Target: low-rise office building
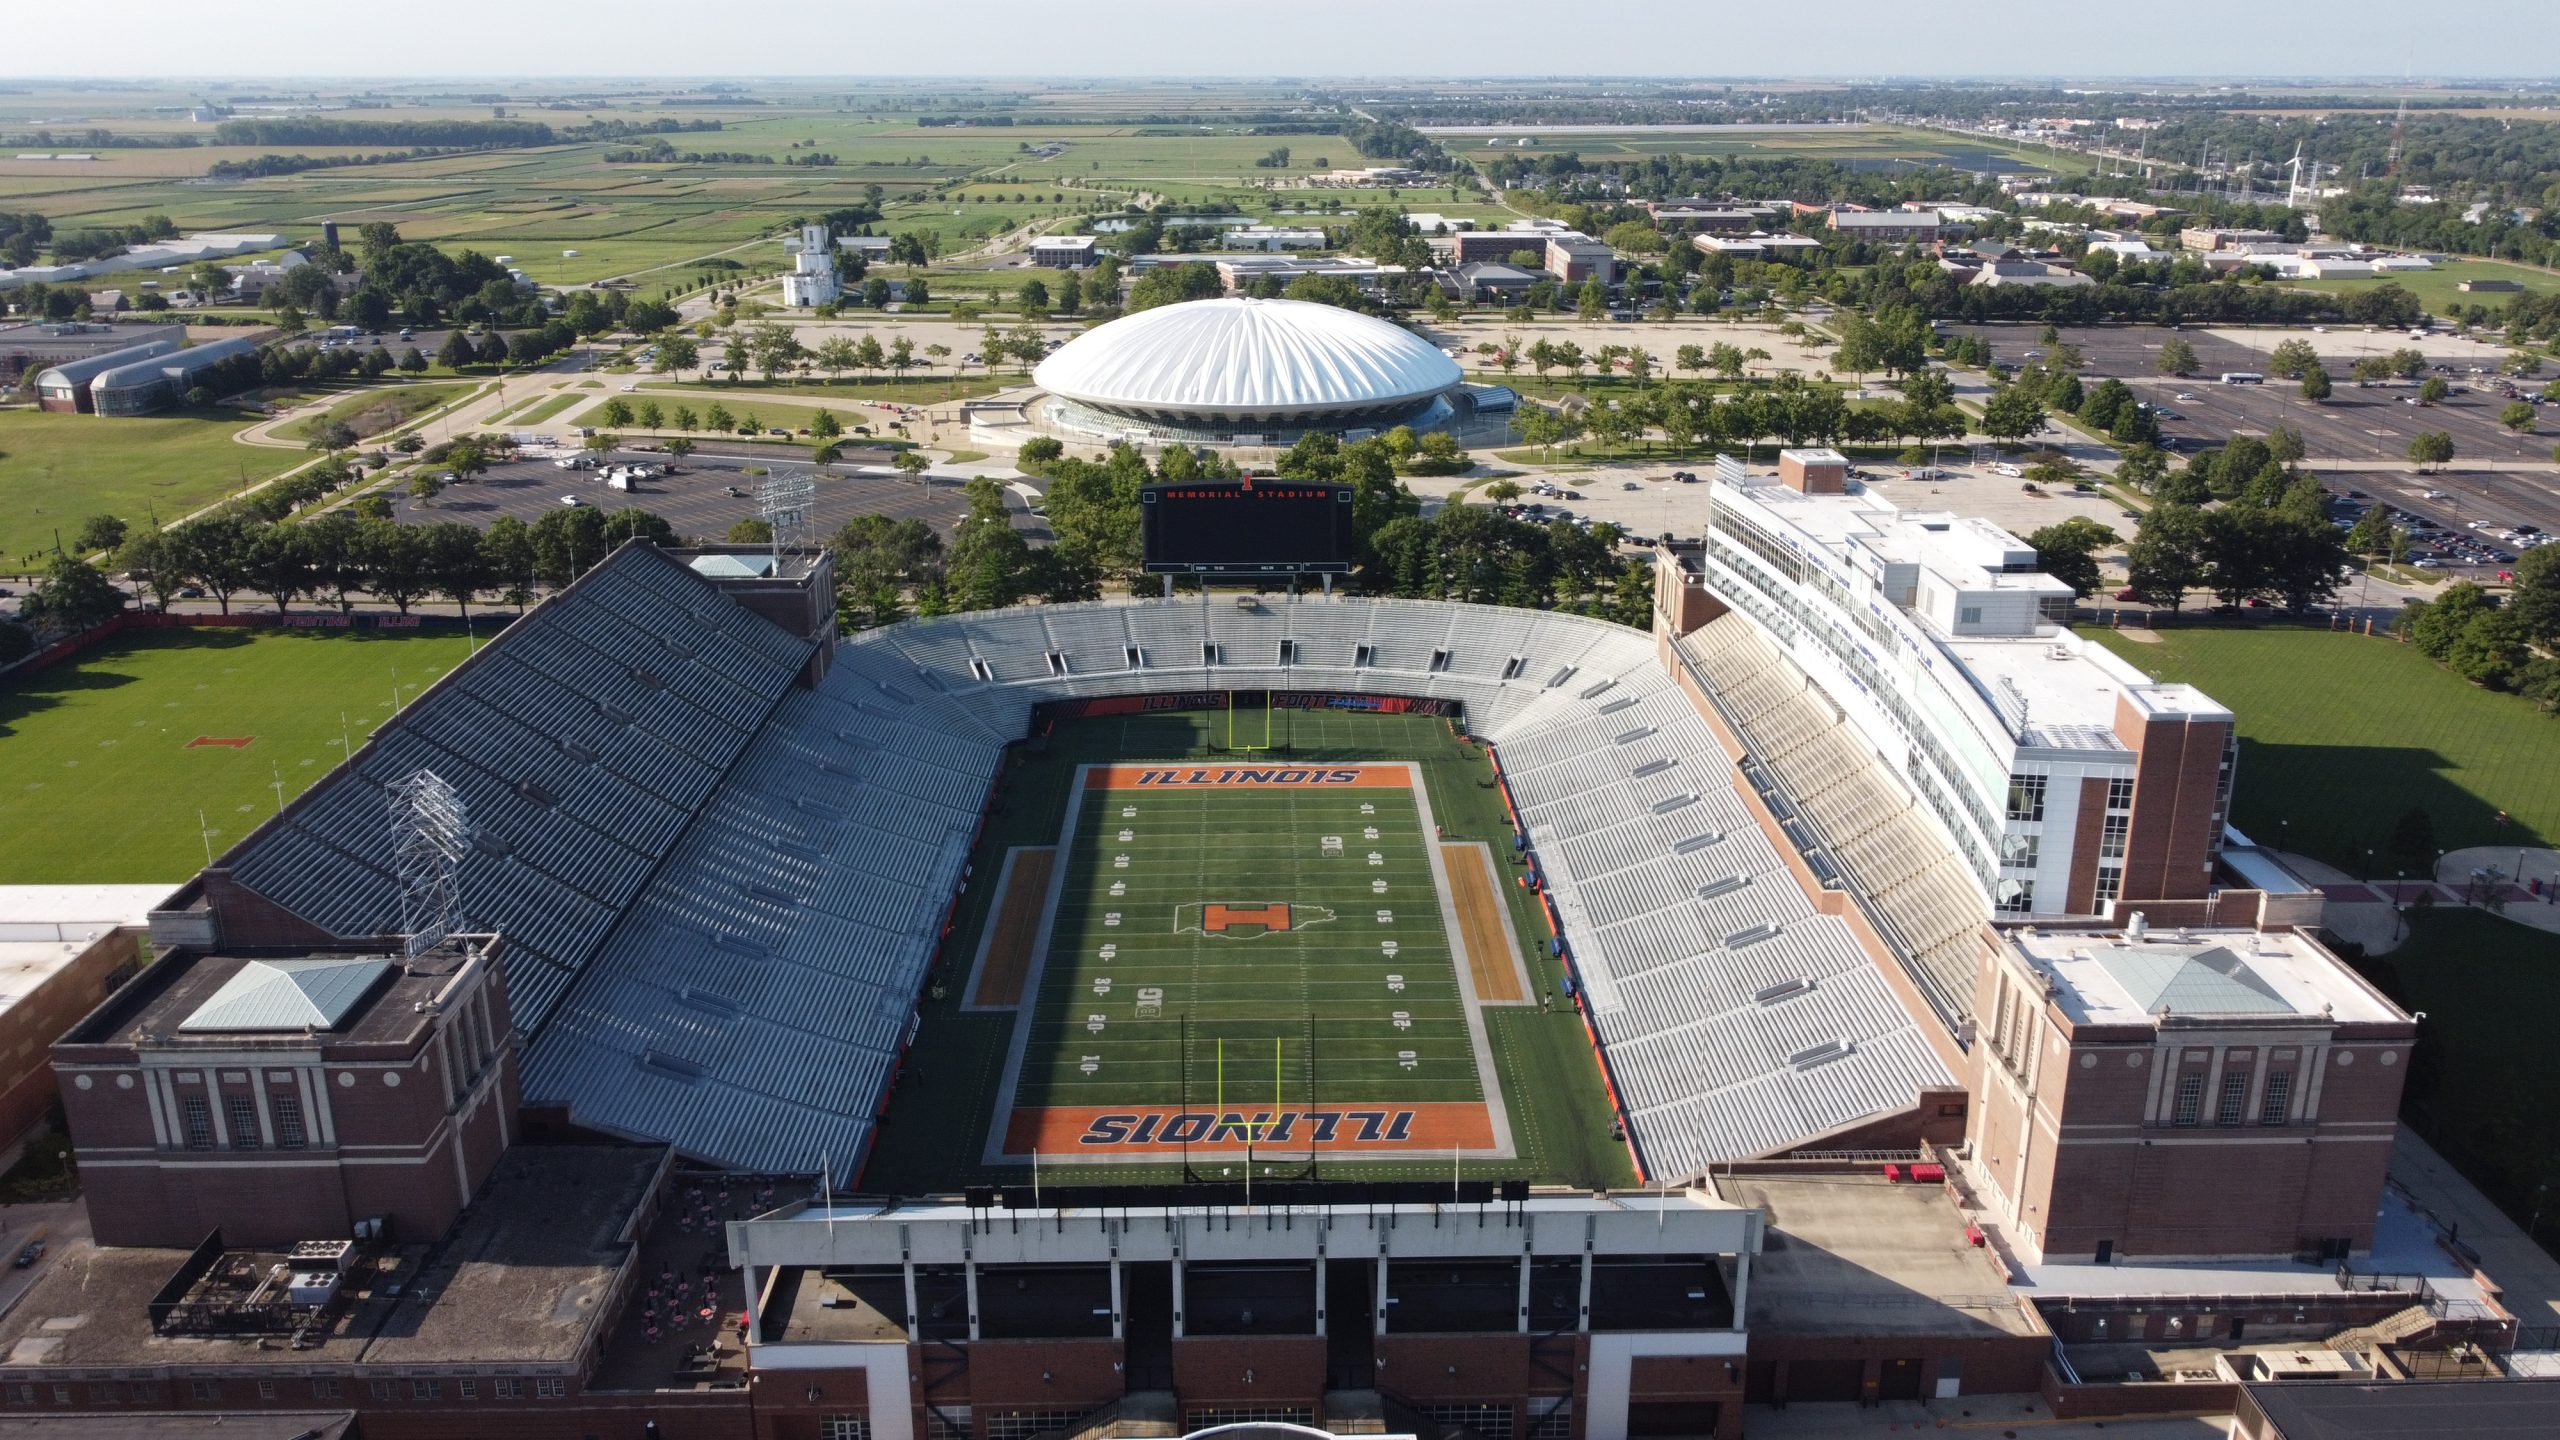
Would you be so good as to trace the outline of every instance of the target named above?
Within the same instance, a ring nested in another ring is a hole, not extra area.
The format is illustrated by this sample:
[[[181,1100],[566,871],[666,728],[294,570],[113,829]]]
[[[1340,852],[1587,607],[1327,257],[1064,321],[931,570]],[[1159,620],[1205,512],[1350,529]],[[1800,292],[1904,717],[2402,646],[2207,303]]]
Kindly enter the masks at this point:
[[[88,383],[93,412],[102,416],[126,416],[146,414],[179,403],[205,372],[232,359],[256,354],[258,346],[244,337],[219,340],[125,364],[95,375]]]
[[[1864,210],[1834,209],[1829,212],[1828,222],[1831,229],[1847,238],[1894,244],[1928,244],[1938,241],[1942,221],[1936,210]]]
[[[1035,265],[1063,269],[1091,268],[1097,260],[1097,237],[1086,235],[1052,235],[1037,237],[1030,246],[1030,258]]]
[[[1545,270],[1572,285],[1594,280],[1605,286],[1615,285],[1618,277],[1616,254],[1603,242],[1575,232],[1564,232],[1545,236]]]

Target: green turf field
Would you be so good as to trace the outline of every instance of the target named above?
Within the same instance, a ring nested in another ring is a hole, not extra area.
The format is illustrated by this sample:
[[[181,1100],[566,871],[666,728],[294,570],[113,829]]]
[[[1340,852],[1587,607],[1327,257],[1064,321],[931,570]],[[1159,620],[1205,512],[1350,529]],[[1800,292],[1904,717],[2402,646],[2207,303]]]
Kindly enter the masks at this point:
[[[462,631],[268,631],[200,628],[136,631],[0,691],[0,883],[178,883],[241,837],[338,763],[346,737],[359,746],[391,710],[395,691],[404,704],[466,656],[471,642]],[[244,747],[189,745],[197,738],[252,741]]]
[[[1319,1089],[1349,1104],[1480,1100],[1482,1093],[1418,798],[1409,784],[1334,788],[1233,786],[1207,789],[1083,788],[1047,947],[1015,1106],[1170,1106],[1190,1098],[1269,1111],[1316,1104]],[[1241,755],[1223,765],[1264,771],[1261,759]]]
[[[233,438],[255,420],[232,412],[141,417],[104,417],[13,408],[0,411],[0,571],[17,572],[51,553],[57,528],[65,545],[88,516],[110,512],[139,527],[156,516],[163,524],[314,459],[307,450],[238,444]]]
[[[1571,1007],[1543,1008],[1560,974],[1535,897],[1512,883],[1508,822],[1485,755],[1438,718],[1286,710],[1275,715],[1272,752],[1229,753],[1225,714],[1180,711],[1067,722],[1010,755],[923,1010],[923,1025],[864,1175],[865,1186],[922,1191],[1022,1179],[1023,1166],[984,1159],[1021,1017],[1013,1010],[971,1006],[973,974],[1009,850],[1058,844],[1081,766],[1186,760],[1264,767],[1414,761],[1423,791],[1360,787],[1341,798],[1296,792],[1284,798],[1228,790],[1109,798],[1081,810],[1067,863],[1060,896],[1064,915],[1033,1018],[1042,1038],[1025,1052],[1025,1089],[1063,1107],[1182,1106],[1184,1014],[1190,1015],[1189,1110],[1207,1111],[1218,1097],[1217,1037],[1228,1036],[1226,1112],[1272,1111],[1273,1038],[1279,1038],[1281,1109],[1351,1109],[1351,1086],[1391,1101],[1365,1110],[1499,1097],[1517,1158],[1464,1161],[1465,1173],[1594,1186],[1632,1182],[1625,1146],[1611,1137],[1608,1107],[1589,1039]],[[1473,1048],[1420,826],[1424,808],[1447,842],[1485,841],[1496,858],[1494,884],[1527,970],[1532,1002],[1479,1008],[1492,1087]],[[1285,934],[1214,939],[1177,932],[1176,906],[1293,899],[1300,887],[1337,918]],[[1043,1183],[1159,1181],[1179,1174],[1179,1160],[1053,1168],[1044,1149]],[[1321,1171],[1377,1178],[1446,1178],[1447,1150],[1434,1157],[1347,1161],[1325,1151]],[[1167,991],[1142,1037],[1135,989]],[[1259,832],[1229,818],[1239,799],[1265,807]],[[1186,895],[1189,891],[1251,883],[1254,895]],[[1386,964],[1378,931],[1391,928],[1399,953]],[[1321,840],[1339,834],[1346,854],[1328,860]],[[1258,739],[1259,716],[1237,721],[1247,740]],[[1313,1081],[1316,1104],[1285,1092]],[[1081,1071],[1084,1055],[1104,1056],[1091,1077]],[[1099,1037],[1085,1027],[1097,1011],[1107,1018]],[[1389,972],[1405,976],[1405,992],[1387,990]],[[1403,1070],[1399,1050],[1415,1050],[1416,1070]],[[1395,1029],[1393,1011],[1406,1010],[1412,1028]],[[1100,945],[1123,945],[1105,966]],[[1122,925],[1099,924],[1116,906]]]
[[[2549,843],[2560,834],[2560,724],[2524,700],[2479,689],[2393,640],[2291,626],[2236,628],[2198,625],[2160,629],[2158,644],[2143,644],[2102,628],[2088,632],[2155,678],[2195,684],[2235,713],[2241,739],[2232,820],[2254,839],[2314,855],[2353,873],[2362,872],[2370,846],[2376,874],[2407,865],[2388,853],[2388,838],[2398,818],[2413,807],[2428,812],[2439,847]]]

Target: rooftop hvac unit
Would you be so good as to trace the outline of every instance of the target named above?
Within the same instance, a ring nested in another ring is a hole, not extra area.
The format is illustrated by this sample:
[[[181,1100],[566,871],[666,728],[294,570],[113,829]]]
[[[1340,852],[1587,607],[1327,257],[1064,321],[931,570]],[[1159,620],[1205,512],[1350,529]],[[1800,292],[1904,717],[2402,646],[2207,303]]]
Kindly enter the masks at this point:
[[[288,1254],[289,1265],[296,1271],[327,1268],[344,1272],[352,1263],[354,1244],[349,1240],[320,1240],[297,1243]]]
[[[333,1302],[339,1291],[343,1277],[337,1269],[295,1270],[291,1272],[288,1284],[288,1300],[294,1307],[323,1308]]]

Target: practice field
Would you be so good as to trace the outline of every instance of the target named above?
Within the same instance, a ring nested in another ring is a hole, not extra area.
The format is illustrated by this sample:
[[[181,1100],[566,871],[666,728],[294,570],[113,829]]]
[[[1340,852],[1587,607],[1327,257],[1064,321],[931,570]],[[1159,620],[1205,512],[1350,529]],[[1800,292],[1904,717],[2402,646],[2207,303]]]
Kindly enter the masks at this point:
[[[1625,1184],[1633,1177],[1580,1016],[1557,1000],[1561,975],[1537,895],[1520,885],[1508,821],[1487,755],[1444,717],[1334,709],[1240,713],[1171,709],[1058,721],[1011,754],[926,997],[921,1026],[862,1177],[866,1186],[914,1190],[1024,1181],[1037,1145],[1041,1183],[1153,1181],[1242,1171],[1273,1177],[1319,1171],[1383,1179],[1522,1176],[1571,1185]]]
[[[205,627],[135,631],[0,691],[0,883],[178,883],[237,840],[338,763],[347,739],[360,747],[375,725],[467,656],[471,642],[459,629],[270,631]]]
[[[163,523],[314,459],[306,450],[236,444],[233,437],[255,418],[230,414],[110,418],[19,409],[0,410],[0,570],[29,568],[51,552],[57,531],[66,546],[87,516],[110,512],[139,527],[155,516]]]
[[[2427,812],[2437,846],[2544,844],[2560,834],[2560,724],[2525,700],[2473,687],[2413,649],[2390,640],[2302,627],[2166,626],[2149,645],[2101,628],[2087,632],[2156,679],[2194,683],[2236,713],[2240,739],[2232,821],[2255,840],[2316,856],[2356,874],[2425,867],[2432,857],[2393,855],[2389,841],[2400,818],[2413,808]]]
[[[1017,915],[1014,889],[1029,876],[1051,880],[1030,1011],[1020,1017],[988,1160],[1129,1161],[1252,1150],[1267,1157],[1511,1151],[1473,993],[1453,936],[1461,933],[1418,769],[1408,762],[1306,766],[1241,754],[1212,766],[1084,766],[1070,801],[1062,869],[1016,864],[999,916]],[[1000,966],[1018,936],[1001,923],[989,933],[988,958]]]

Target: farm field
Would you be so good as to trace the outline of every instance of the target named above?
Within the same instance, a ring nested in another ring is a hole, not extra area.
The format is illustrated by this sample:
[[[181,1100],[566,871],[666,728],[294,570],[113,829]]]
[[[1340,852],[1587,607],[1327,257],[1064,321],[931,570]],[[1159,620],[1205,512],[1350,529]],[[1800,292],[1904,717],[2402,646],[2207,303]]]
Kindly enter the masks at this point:
[[[15,408],[0,411],[0,570],[19,571],[54,545],[57,527],[66,541],[81,521],[94,514],[112,513],[140,525],[155,515],[164,523],[313,459],[301,450],[234,443],[234,436],[256,421],[229,413],[113,418]]]
[[[460,629],[266,631],[194,626],[134,631],[0,691],[0,884],[180,882],[273,813],[291,799],[341,761],[343,737],[361,745],[372,727],[466,657],[473,642]]]
[[[2499,844],[2547,844],[2560,833],[2560,726],[2525,700],[2476,688],[2394,640],[2298,627],[2231,628],[2161,628],[2157,644],[2136,643],[2120,632],[2094,628],[2086,632],[2157,679],[2194,683],[2237,714],[2240,744],[2232,822],[2263,844],[2283,843],[2354,873],[2363,870],[2368,846],[2383,873],[2396,867],[2385,846],[2393,826],[2411,808],[2426,810],[2441,848]]]
[[[1044,1183],[1151,1181],[1208,1165],[1239,1166],[1257,1113],[1256,1174],[1304,1174],[1314,1139],[1318,1168],[1382,1179],[1450,1175],[1453,1139],[1471,1149],[1487,1132],[1453,1126],[1505,1126],[1518,1158],[1461,1161],[1464,1171],[1596,1184],[1630,1178],[1586,1035],[1572,1013],[1541,1008],[1559,980],[1534,896],[1513,884],[1508,827],[1487,761],[1440,718],[1283,710],[1270,716],[1271,750],[1231,751],[1224,711],[1159,712],[1063,721],[1005,773],[932,988],[916,1050],[929,1074],[903,1080],[865,1181],[899,1186],[1019,1181],[1037,1143]],[[1199,787],[1135,782],[1165,769],[1358,774],[1366,784],[1275,780]],[[1263,740],[1262,713],[1234,718],[1243,743]],[[1010,868],[1032,899],[997,881]],[[1116,1163],[1074,1166],[1101,1151]]]

